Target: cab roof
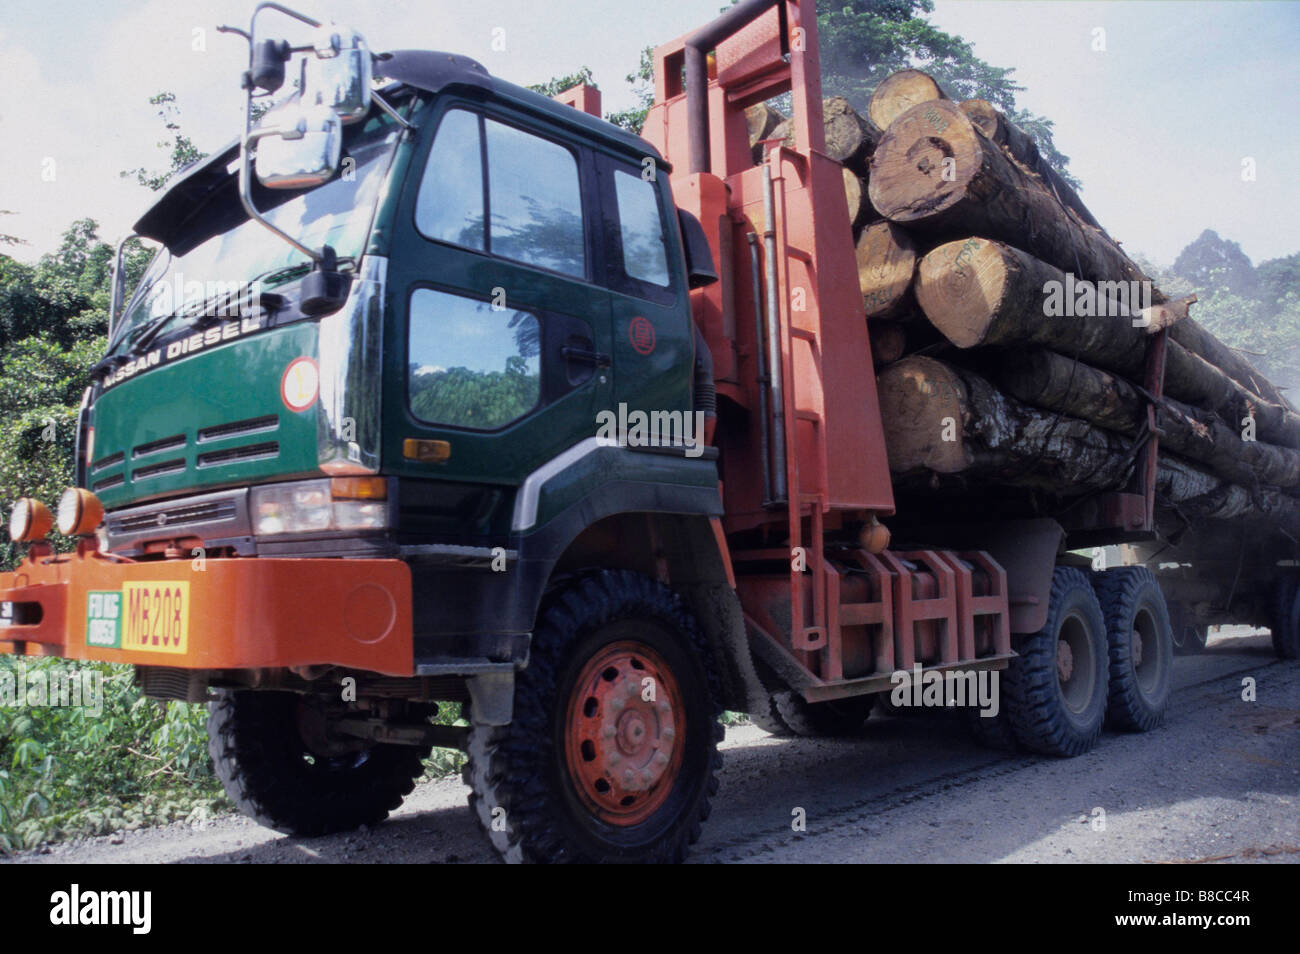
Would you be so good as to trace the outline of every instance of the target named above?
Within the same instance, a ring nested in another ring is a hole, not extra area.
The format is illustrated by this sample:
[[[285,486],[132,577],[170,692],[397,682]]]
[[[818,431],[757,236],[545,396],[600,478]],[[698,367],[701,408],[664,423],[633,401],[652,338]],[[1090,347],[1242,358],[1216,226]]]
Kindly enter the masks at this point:
[[[456,86],[508,104],[636,158],[653,157],[657,165],[667,170],[669,165],[653,145],[629,131],[533,91],[492,76],[482,64],[462,55],[436,51],[402,50],[378,55],[374,69],[375,77],[436,94]],[[133,227],[138,235],[166,243],[197,205],[230,180],[232,164],[239,154],[238,138],[184,170]]]

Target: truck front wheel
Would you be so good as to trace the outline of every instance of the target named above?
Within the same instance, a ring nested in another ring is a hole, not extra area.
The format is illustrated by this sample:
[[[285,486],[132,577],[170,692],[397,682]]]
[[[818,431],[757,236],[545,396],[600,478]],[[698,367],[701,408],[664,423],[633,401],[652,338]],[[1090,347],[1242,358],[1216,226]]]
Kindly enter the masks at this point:
[[[627,571],[599,571],[568,586],[549,599],[534,634],[528,667],[516,677],[513,720],[507,727],[472,725],[464,779],[471,789],[470,804],[488,838],[507,861],[678,862],[699,835],[717,787],[718,743],[722,736],[716,679],[695,620],[672,590],[645,577]]]
[[[1050,755],[1073,757],[1091,749],[1099,737],[1107,708],[1109,660],[1105,621],[1096,595],[1085,574],[1075,567],[1057,567],[1054,572],[1046,623],[1037,633],[1021,639],[1003,679],[1007,716],[1017,741],[1031,750]]]
[[[209,749],[215,770],[230,798],[243,813],[266,827],[288,834],[311,837],[377,824],[399,806],[423,772],[423,761],[432,747],[369,743],[339,744],[325,740],[323,712],[311,699],[290,692],[272,691],[220,690],[208,708]]]

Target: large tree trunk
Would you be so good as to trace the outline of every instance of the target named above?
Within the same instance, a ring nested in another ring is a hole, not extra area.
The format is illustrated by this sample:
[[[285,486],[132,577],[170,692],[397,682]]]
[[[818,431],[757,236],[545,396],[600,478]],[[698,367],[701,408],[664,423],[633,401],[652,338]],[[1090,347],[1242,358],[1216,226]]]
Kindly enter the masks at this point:
[[[957,105],[944,100],[918,104],[896,119],[879,142],[872,159],[869,185],[872,204],[888,219],[931,234],[978,235],[1015,244],[1048,263],[1087,281],[1147,282],[1146,275],[1104,234],[1066,211],[1040,179],[1010,158],[999,146],[980,133]],[[1151,287],[1152,301],[1163,301],[1159,291]]]
[[[1012,350],[1003,355],[997,380],[1008,394],[1026,403],[1057,411],[1130,436],[1137,433],[1146,411],[1146,401],[1134,386],[1118,377],[1048,350]],[[1230,428],[1217,416],[1166,397],[1158,410],[1157,426],[1162,432],[1160,446],[1206,466],[1216,475],[1248,487],[1262,483],[1285,489],[1300,489],[1300,452],[1257,441],[1243,440],[1239,429]]]
[[[877,86],[868,104],[868,119],[879,131],[886,131],[898,116],[920,103],[937,100],[947,100],[946,96],[933,78],[921,70],[907,69],[891,74]]]
[[[904,309],[913,280],[918,256],[913,242],[902,228],[886,220],[870,224],[862,230],[856,244],[856,254],[859,284],[868,318],[896,316]]]
[[[1050,282],[1062,290],[1060,304],[1076,299],[1068,293],[1070,282],[1063,272],[1010,245],[974,238],[944,244],[924,256],[917,269],[916,298],[932,324],[957,347],[1040,345],[1139,381],[1143,376],[1147,335],[1144,328],[1136,326],[1126,302],[1092,301],[1092,311],[1109,313],[1070,317],[1052,313],[1046,288]],[[1259,436],[1269,443],[1300,449],[1300,416],[1253,393],[1200,356],[1188,351],[1176,338],[1168,343],[1166,354],[1165,392],[1176,399],[1220,413],[1237,427],[1252,407]],[[1154,307],[1161,312],[1182,310],[1183,303],[1167,303]]]
[[[877,382],[890,467],[904,485],[927,479],[926,473],[955,474],[990,485],[1041,489],[1060,495],[1077,496],[1091,491],[1122,490],[1131,470],[1128,439],[1072,417],[1027,406],[999,392],[979,375],[913,354],[883,369]],[[1158,458],[1157,491],[1165,503],[1177,504],[1184,512],[1206,518],[1266,517],[1300,533],[1300,502],[1270,487],[1251,491],[1165,453]]]
[[[974,125],[993,141],[1006,148],[1012,156],[1036,173],[1050,186],[1056,196],[1086,224],[1095,228],[1102,229],[1100,225],[1081,200],[1075,191],[1041,155],[1037,145],[1033,138],[1011,122],[1009,118],[985,99],[964,100],[959,106]]]

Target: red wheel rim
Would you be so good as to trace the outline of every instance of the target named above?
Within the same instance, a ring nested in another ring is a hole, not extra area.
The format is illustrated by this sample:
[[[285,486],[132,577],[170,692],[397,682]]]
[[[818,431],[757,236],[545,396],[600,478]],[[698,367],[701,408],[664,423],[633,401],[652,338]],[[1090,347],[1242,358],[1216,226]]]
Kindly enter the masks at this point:
[[[669,666],[660,655],[639,642],[620,641],[605,646],[582,667],[568,701],[565,726],[565,758],[571,781],[579,798],[596,818],[613,826],[636,825],[655,813],[670,795],[681,768],[686,726],[681,691]]]

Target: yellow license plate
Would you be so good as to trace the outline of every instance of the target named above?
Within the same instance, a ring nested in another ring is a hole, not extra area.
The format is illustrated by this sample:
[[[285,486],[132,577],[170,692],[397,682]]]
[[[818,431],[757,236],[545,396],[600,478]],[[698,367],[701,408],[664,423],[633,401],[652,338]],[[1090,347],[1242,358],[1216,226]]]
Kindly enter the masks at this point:
[[[121,606],[121,650],[182,654],[188,650],[189,583],[174,581],[140,581],[123,584]]]

